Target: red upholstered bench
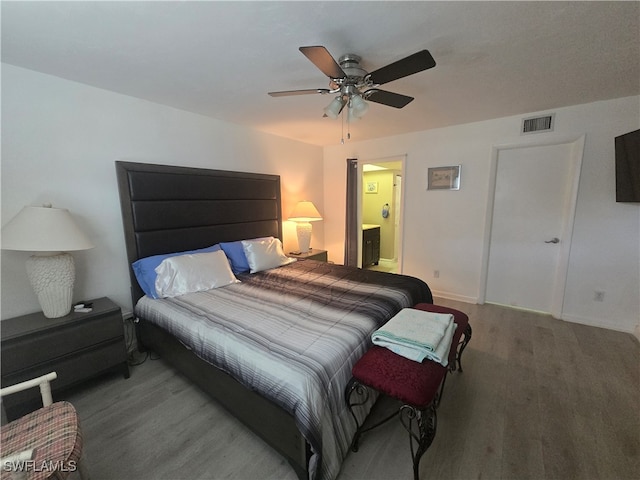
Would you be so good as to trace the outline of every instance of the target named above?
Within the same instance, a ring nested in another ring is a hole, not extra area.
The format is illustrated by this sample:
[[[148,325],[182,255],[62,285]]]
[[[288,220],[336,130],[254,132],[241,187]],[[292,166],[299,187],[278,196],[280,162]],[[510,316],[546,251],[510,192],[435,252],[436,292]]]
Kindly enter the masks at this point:
[[[429,360],[419,363],[396,354],[384,347],[373,345],[354,366],[352,370],[352,378],[345,390],[345,399],[358,427],[351,446],[354,452],[358,450],[358,443],[361,435],[398,415],[405,429],[409,432],[414,474],[414,479],[419,480],[419,465],[420,459],[435,438],[437,422],[436,410],[442,397],[447,371],[462,370],[460,361],[462,353],[471,338],[471,328],[468,321],[468,316],[462,312],[446,307],[431,304],[421,303],[412,308],[439,313],[451,313],[457,326],[452,340],[448,367]],[[359,424],[353,408],[368,402],[370,389],[399,400],[402,404],[399,410],[375,424],[366,428]],[[417,448],[414,452],[414,441],[417,441]],[[416,421],[417,433],[413,425]]]

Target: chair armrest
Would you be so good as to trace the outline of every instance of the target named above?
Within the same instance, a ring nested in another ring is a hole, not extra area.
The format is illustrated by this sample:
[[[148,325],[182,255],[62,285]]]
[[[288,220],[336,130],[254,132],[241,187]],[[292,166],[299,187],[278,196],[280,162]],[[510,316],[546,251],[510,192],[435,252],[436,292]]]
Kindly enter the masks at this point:
[[[4,457],[0,459],[0,463],[3,467],[7,464],[16,464],[24,462],[28,460],[32,460],[34,456],[35,449],[29,449]]]
[[[57,378],[56,372],[52,372],[45,375],[0,389],[0,397],[1,397],[32,388],[39,386],[44,407],[53,404],[51,392],[50,382]]]
[[[0,459],[0,467],[3,471],[7,471],[11,472],[11,480],[27,480],[27,472],[29,468],[25,463],[34,459],[35,453],[35,449],[30,449],[7,456]]]

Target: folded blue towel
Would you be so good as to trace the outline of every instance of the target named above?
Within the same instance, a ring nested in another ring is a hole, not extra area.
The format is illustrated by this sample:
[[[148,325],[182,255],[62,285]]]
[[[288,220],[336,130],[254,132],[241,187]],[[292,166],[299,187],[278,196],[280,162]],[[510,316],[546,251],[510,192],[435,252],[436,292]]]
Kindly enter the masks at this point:
[[[389,349],[395,353],[409,359],[420,362],[427,358],[447,366],[448,362],[448,355],[451,343],[456,326],[453,315],[449,314],[442,314],[409,308],[405,308],[372,334],[373,343]]]

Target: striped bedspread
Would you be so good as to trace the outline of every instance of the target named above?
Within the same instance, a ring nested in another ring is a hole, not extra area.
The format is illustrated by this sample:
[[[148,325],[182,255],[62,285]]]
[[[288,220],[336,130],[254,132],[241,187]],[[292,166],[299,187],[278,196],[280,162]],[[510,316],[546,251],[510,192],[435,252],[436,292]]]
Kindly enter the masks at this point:
[[[343,399],[344,388],[351,377],[352,366],[371,345],[370,334],[403,308],[422,302],[432,302],[431,292],[425,282],[412,277],[375,272],[310,260],[306,260],[252,275],[238,275],[241,282],[221,288],[168,299],[153,300],[144,296],[135,307],[136,314],[170,332],[203,359],[229,373],[240,382],[276,403],[293,415],[300,430],[311,446],[313,456],[310,465],[310,479],[335,479],[356,428]]]

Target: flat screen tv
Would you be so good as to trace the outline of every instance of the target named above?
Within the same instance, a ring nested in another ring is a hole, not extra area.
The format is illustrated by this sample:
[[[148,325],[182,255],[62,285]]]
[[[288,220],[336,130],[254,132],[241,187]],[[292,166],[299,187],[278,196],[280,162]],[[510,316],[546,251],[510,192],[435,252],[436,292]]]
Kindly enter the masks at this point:
[[[616,176],[616,202],[640,202],[640,130],[636,130],[631,132],[615,137],[615,154]]]

